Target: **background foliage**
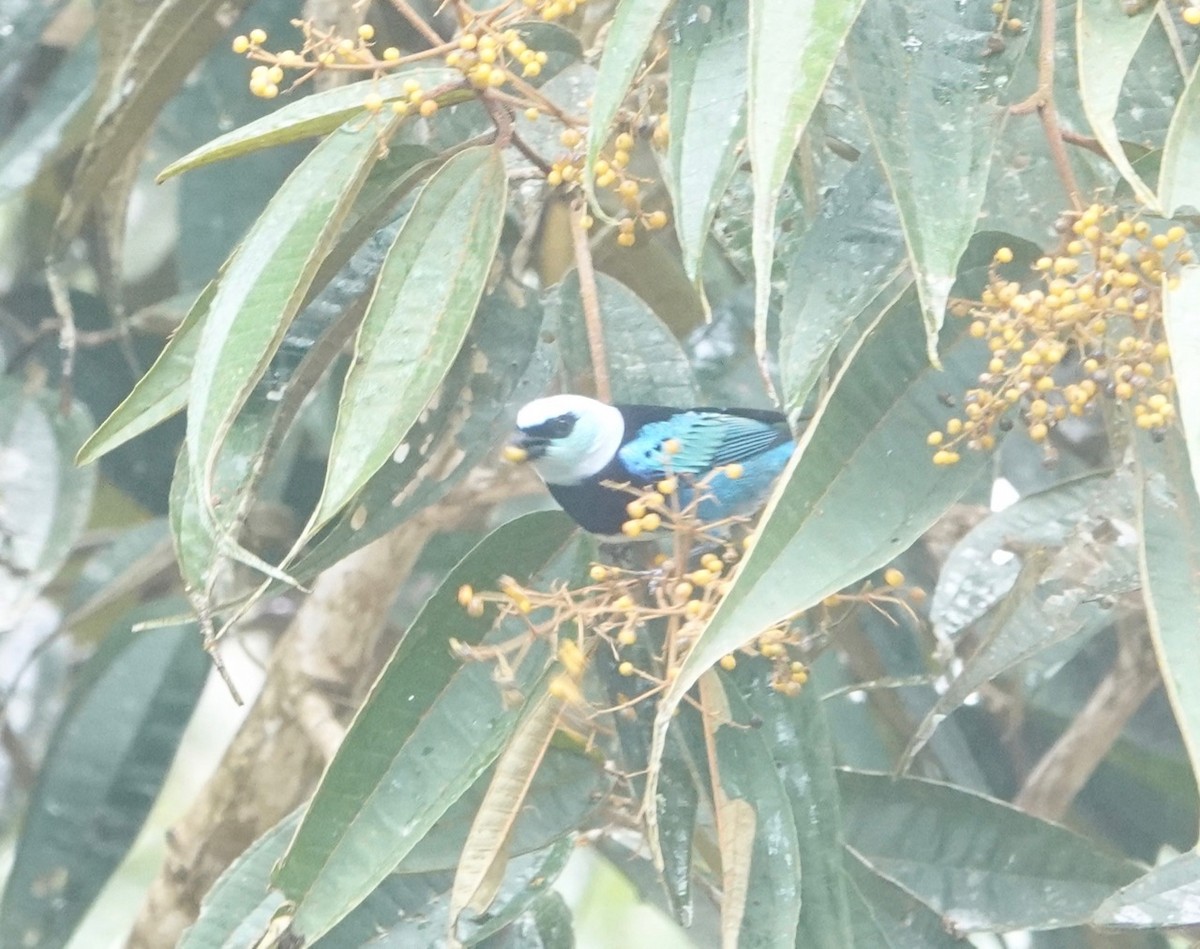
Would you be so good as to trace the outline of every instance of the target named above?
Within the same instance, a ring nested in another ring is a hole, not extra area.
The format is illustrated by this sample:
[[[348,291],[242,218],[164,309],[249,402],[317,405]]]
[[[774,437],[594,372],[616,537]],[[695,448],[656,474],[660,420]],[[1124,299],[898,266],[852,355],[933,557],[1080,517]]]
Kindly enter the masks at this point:
[[[0,4],[0,343],[6,372],[0,383],[0,825],[8,870],[0,910],[0,946],[137,946],[706,945],[1095,947],[1185,945],[1197,916],[1200,557],[1200,274],[1189,251],[1200,203],[1200,6],[1108,0],[589,0],[328,2],[7,0]],[[625,401],[784,407],[802,435],[749,553],[732,574],[624,642],[614,633],[555,649],[564,587],[590,588],[597,631],[616,609],[595,550],[522,470],[496,462],[518,405],[555,387]],[[506,676],[493,658],[510,640],[527,646]],[[694,635],[665,665],[653,637]]]

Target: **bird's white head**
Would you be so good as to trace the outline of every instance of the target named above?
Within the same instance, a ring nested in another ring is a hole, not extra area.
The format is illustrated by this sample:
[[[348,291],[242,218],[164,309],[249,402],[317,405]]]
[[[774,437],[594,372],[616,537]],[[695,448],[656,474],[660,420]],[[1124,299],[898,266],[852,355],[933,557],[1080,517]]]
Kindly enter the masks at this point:
[[[537,399],[520,408],[516,422],[518,433],[514,446],[524,452],[543,480],[550,484],[567,485],[577,484],[602,470],[616,454],[624,435],[624,418],[617,408],[587,397],[571,394],[564,394]]]

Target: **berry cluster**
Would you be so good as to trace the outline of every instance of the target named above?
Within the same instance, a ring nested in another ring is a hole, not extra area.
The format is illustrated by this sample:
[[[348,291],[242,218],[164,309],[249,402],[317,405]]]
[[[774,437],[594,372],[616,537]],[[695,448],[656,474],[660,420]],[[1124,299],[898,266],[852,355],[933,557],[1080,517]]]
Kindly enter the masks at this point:
[[[548,60],[547,53],[530,48],[514,29],[496,31],[488,25],[477,21],[460,35],[457,42],[458,47],[445,55],[446,66],[460,70],[475,89],[498,88],[508,83],[515,65],[520,66],[522,76],[530,78],[538,76]]]
[[[623,247],[632,247],[636,242],[636,230],[639,226],[646,231],[660,230],[667,225],[669,219],[665,211],[659,209],[648,211],[642,207],[642,182],[627,172],[635,140],[630,131],[624,131],[615,136],[611,148],[595,161],[592,169],[596,187],[610,190],[617,196],[627,213],[617,220],[617,243]],[[560,137],[560,142],[568,150],[556,157],[547,176],[547,183],[552,187],[577,188],[583,177],[585,136],[576,128],[566,127]],[[592,219],[585,216],[584,225],[591,226]]]
[[[1011,429],[1015,413],[1034,442],[1044,442],[1055,425],[1068,417],[1084,415],[1103,399],[1130,406],[1137,426],[1158,434],[1176,418],[1171,399],[1174,383],[1162,321],[1162,291],[1175,282],[1174,271],[1194,258],[1185,245],[1186,231],[1177,225],[1157,234],[1146,221],[1128,218],[1100,205],[1091,205],[1072,225],[1073,237],[1059,255],[1039,259],[1034,266],[1040,285],[1030,290],[1000,274],[1000,268],[1014,259],[1009,248],[997,250],[989,282],[978,304],[969,307],[970,335],[987,341],[991,356],[977,387],[967,391],[963,413],[927,437],[935,464],[950,465],[959,461],[959,446],[985,451],[995,446],[996,433]]]
[[[535,12],[545,21],[553,21],[575,13],[578,7],[587,1],[585,0],[522,0],[524,7]]]
[[[232,51],[260,62],[251,71],[249,87],[253,95],[270,100],[278,95],[287,69],[299,72],[294,84],[302,83],[323,69],[348,69],[356,71],[378,71],[401,61],[401,53],[394,47],[388,47],[377,58],[370,45],[376,33],[370,23],[359,26],[355,39],[339,37],[335,32],[322,30],[309,21],[295,20],[291,23],[302,31],[304,42],[300,50],[286,49],[273,54],[265,48],[268,37],[264,30],[257,28],[244,35],[237,35],[232,42]]]

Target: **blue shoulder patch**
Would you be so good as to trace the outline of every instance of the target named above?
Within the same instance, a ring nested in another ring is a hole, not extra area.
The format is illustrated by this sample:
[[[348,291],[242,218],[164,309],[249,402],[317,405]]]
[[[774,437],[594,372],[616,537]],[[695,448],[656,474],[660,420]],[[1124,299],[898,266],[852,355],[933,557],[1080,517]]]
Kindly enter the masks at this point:
[[[715,467],[735,463],[743,463],[772,448],[791,442],[790,434],[781,426],[746,417],[710,411],[685,411],[666,419],[643,426],[618,452],[619,461],[631,474],[645,480],[655,480],[663,477],[669,472],[700,475]],[[662,448],[667,439],[678,444],[678,451],[670,456]]]

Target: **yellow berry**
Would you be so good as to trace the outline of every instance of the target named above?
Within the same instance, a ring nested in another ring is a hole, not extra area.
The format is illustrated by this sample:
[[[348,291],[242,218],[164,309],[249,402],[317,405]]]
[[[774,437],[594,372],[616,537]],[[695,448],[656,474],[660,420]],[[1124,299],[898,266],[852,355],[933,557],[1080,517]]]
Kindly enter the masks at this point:
[[[364,98],[363,105],[366,110],[373,113],[379,111],[383,105],[383,97],[377,93],[372,92],[367,94]]]
[[[383,51],[382,56],[383,60],[389,62],[394,62],[400,60],[400,52],[398,48],[394,47],[388,47]]]
[[[634,499],[628,502],[625,509],[630,518],[639,519],[645,516],[647,512],[647,507],[643,499]]]
[[[659,481],[656,486],[658,493],[665,496],[673,494],[677,489],[677,478],[671,477]]]
[[[439,107],[437,102],[431,98],[422,102],[419,107],[419,114],[423,117],[428,118],[432,116],[437,112]]]
[[[943,433],[939,431],[933,431],[927,437],[927,444],[934,447],[940,445],[944,439]]]
[[[624,232],[618,234],[616,239],[618,244],[623,247],[631,247],[635,245],[636,241],[636,235],[630,232]]]
[[[460,605],[467,606],[475,596],[473,588],[469,585],[463,584],[457,592],[457,598]]]
[[[265,31],[259,28],[257,28],[250,31],[249,36],[249,42],[255,46],[261,46],[267,41],[267,35]]]
[[[621,532],[631,539],[638,537],[642,532],[643,528],[640,520],[633,520],[632,519],[624,522],[621,526]]]
[[[522,71],[522,75],[526,77],[535,77],[539,75],[541,71],[541,66],[538,62],[534,61],[524,64]]]
[[[232,42],[232,51],[237,54],[242,54],[248,51],[251,45],[249,38],[244,35],[237,35]]]
[[[616,610],[623,611],[628,611],[632,609],[634,605],[632,598],[628,595],[623,595],[615,601],[613,605]]]
[[[729,654],[722,657],[719,662],[721,668],[727,671],[732,671],[736,666],[736,659],[734,655]]]
[[[657,210],[650,213],[646,219],[646,227],[650,230],[656,230],[665,227],[668,222],[668,216],[663,210]]]
[[[1032,440],[1036,442],[1041,442],[1048,436],[1048,425],[1039,422],[1029,427],[1029,435]]]
[[[687,581],[681,581],[673,588],[673,596],[678,601],[682,601],[688,599],[694,591],[694,587],[692,583]]]
[[[560,141],[562,145],[569,148],[573,148],[579,145],[582,140],[582,135],[577,129],[568,127],[563,130],[560,135]]]
[[[682,447],[681,443],[677,439],[669,438],[662,442],[662,451],[670,456],[678,453]]]
[[[892,567],[884,571],[884,580],[887,585],[893,587],[897,587],[902,586],[905,580],[904,574],[899,569]]]
[[[934,465],[947,466],[955,464],[961,459],[958,453],[943,449],[935,453],[933,457]]]
[[[618,633],[617,639],[618,643],[625,646],[629,646],[635,644],[637,640],[637,634],[633,629],[625,628]]]
[[[474,33],[466,33],[459,37],[458,45],[460,49],[468,51],[476,49],[480,39]]]
[[[634,667],[632,663],[628,661],[623,661],[618,667],[619,674],[626,677],[634,675]]]
[[[740,479],[744,473],[744,466],[738,463],[732,463],[725,466],[724,471],[725,476],[732,480]]]
[[[363,24],[358,27],[357,32],[360,39],[364,41],[369,41],[373,39],[375,35],[375,30],[373,26],[369,24]]]
[[[604,581],[608,577],[609,573],[607,568],[600,564],[594,564],[589,571],[589,575],[592,581],[599,583]]]
[[[628,133],[621,133],[616,138],[614,143],[616,148],[621,150],[628,151],[633,147],[634,143],[633,137]]]
[[[530,121],[536,121],[540,116],[540,111],[534,107],[530,107],[526,109],[524,114],[526,119]]]
[[[504,450],[504,456],[507,460],[518,462],[526,460],[528,456],[527,452],[514,446],[507,446]],[[407,115],[409,104],[403,101],[394,101],[391,105],[391,109],[394,114],[401,116]],[[520,457],[514,457],[515,453],[520,453]]]
[[[995,252],[994,257],[995,260],[1000,263],[1011,263],[1014,257],[1013,252],[1009,247],[1001,247]]]
[[[648,532],[657,530],[661,525],[661,516],[655,512],[650,512],[641,518],[641,525],[643,529]]]

